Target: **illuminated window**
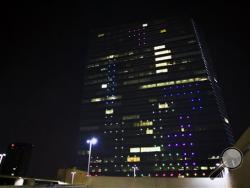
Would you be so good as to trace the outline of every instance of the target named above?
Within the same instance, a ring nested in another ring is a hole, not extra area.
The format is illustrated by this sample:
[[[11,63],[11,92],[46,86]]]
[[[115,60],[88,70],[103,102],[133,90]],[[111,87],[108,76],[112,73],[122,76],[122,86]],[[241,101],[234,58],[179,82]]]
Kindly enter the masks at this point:
[[[102,101],[102,98],[95,98],[91,99],[91,102],[97,102]]]
[[[146,84],[148,85],[144,85],[139,88],[144,89],[153,88],[157,86],[156,84]]]
[[[107,96],[107,100],[112,100],[121,99],[123,97],[119,96],[113,96],[115,95],[108,97]]]
[[[159,103],[158,106],[159,110],[160,109],[168,108],[169,107],[167,103]]]
[[[107,70],[107,68],[102,68],[101,71],[103,71]]]
[[[123,116],[122,119],[125,120],[139,119],[140,117],[140,115],[126,115],[128,116]]]
[[[164,56],[156,58],[155,57],[155,61],[167,60],[172,58],[172,56],[170,55],[166,56]]]
[[[141,152],[160,152],[161,150],[160,146],[156,146],[158,147],[141,147]]]
[[[140,153],[140,148],[139,147],[137,148],[130,148],[130,153]]]
[[[102,83],[101,88],[107,88],[107,84],[103,84]]]
[[[224,117],[224,119],[225,123],[229,124],[229,120],[228,119]]]
[[[148,25],[149,24],[146,23],[142,24],[142,27],[147,27]]]
[[[155,64],[155,67],[161,67],[165,66],[170,65],[170,63],[164,62],[163,63],[159,63]]]
[[[130,153],[134,153],[145,152],[160,152],[161,150],[160,146],[157,146],[153,147],[144,147],[138,148],[140,147],[136,148],[130,148]]]
[[[114,58],[114,55],[111,55],[107,56],[107,59],[111,59]]]
[[[132,157],[128,156],[127,158],[127,162],[140,162],[140,158],[141,157],[135,156]]]
[[[136,127],[151,126],[153,125],[153,122],[151,121],[139,121],[141,122],[135,122],[134,125]]]
[[[97,35],[99,36],[97,37],[102,37],[106,34],[102,33]]]
[[[168,71],[168,69],[166,68],[164,69],[160,69],[156,70],[156,74],[163,73],[169,72]]]
[[[105,114],[113,114],[114,112],[114,110],[112,109],[106,109],[105,112]]]
[[[171,50],[164,50],[162,51],[158,51],[154,53],[155,56],[165,54],[171,53]]]
[[[196,77],[198,78],[193,78],[189,79],[179,80],[164,82],[157,83],[144,85],[141,86],[140,89],[147,89],[151,88],[160,87],[172,85],[179,84],[189,83],[199,81],[205,81],[209,78],[205,77]]]
[[[161,45],[160,46],[156,46],[155,45],[154,50],[164,49],[165,47],[165,45]]]
[[[164,33],[168,31],[166,29],[162,29],[161,28],[160,33]]]
[[[113,95],[105,98],[104,97],[102,98],[94,98],[90,99],[90,102],[98,102],[108,100],[115,100],[120,99],[123,97],[119,95],[120,96],[115,96]]]
[[[146,134],[153,134],[153,129],[146,129]]]
[[[204,166],[201,166],[200,169],[203,170],[208,170],[208,167]]]

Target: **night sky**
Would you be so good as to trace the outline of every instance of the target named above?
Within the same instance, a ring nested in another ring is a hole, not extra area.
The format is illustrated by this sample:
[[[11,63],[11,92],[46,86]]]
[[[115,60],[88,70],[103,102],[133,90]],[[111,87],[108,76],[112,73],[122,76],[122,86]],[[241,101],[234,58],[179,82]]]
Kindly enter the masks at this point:
[[[172,2],[168,1],[157,2],[141,1],[134,2],[122,1],[113,3],[97,2],[87,3],[83,1],[63,3],[59,1],[55,3],[26,3],[12,1],[2,7],[6,13],[2,25],[2,43],[7,52],[5,61],[1,57],[0,78],[0,153],[5,152],[7,145],[12,142],[27,142],[35,144],[29,176],[55,178],[57,168],[74,166],[79,139],[78,134],[80,118],[80,105],[83,80],[82,69],[84,65],[88,41],[87,34],[90,29],[106,26],[165,18],[169,16],[179,16],[188,14],[193,17],[200,26],[205,36],[219,81],[223,91],[223,95],[236,140],[250,124],[249,99],[250,95],[249,46],[250,39],[248,26],[249,22],[248,12],[246,4],[233,4],[227,3],[223,4],[213,3],[209,4],[179,1]]]

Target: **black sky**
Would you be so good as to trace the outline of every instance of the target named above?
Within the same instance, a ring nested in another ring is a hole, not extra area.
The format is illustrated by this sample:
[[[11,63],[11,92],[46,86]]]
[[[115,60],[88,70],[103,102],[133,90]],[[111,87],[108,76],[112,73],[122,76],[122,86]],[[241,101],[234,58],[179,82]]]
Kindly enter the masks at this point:
[[[88,3],[84,1],[65,3],[59,1],[51,3],[28,3],[18,2],[9,2],[6,6],[2,6],[5,15],[2,26],[3,47],[7,50],[7,59],[1,61],[0,78],[1,89],[0,96],[0,153],[5,151],[8,143],[15,142],[29,142],[35,144],[35,148],[29,175],[43,177],[55,177],[56,169],[60,167],[68,167],[73,165],[77,149],[82,79],[81,70],[84,64],[86,51],[88,43],[87,34],[89,30],[93,28],[133,22],[164,18],[170,16],[178,16],[187,14],[193,17],[203,30],[212,57],[219,82],[222,88],[227,110],[233,127],[236,140],[250,124],[249,105],[250,87],[249,64],[249,31],[248,27],[249,21],[248,12],[246,4],[218,3],[201,3],[178,1],[173,2],[169,1],[151,1],[137,1],[136,3],[132,1],[96,2]]]

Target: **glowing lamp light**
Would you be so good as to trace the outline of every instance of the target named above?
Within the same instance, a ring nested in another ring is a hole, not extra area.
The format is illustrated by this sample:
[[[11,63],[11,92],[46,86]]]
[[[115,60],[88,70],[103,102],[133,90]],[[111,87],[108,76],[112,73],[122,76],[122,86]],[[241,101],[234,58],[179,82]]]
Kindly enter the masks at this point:
[[[89,145],[90,143],[94,145],[96,144],[98,140],[97,139],[93,137],[92,139],[86,141]]]

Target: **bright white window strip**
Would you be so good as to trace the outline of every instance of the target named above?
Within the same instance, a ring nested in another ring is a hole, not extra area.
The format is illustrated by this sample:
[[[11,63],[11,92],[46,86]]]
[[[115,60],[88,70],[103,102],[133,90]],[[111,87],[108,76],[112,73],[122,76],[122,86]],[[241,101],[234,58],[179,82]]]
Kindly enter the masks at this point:
[[[111,96],[104,98],[105,97],[99,98],[94,98],[90,99],[90,102],[98,102],[108,100],[115,100],[120,99],[123,97],[119,95],[117,96],[113,96],[115,95]]]
[[[107,88],[107,84],[103,84],[102,83],[101,88]]]
[[[141,152],[160,152],[161,150],[162,149],[158,146],[156,147],[141,147]]]
[[[105,112],[105,114],[113,114],[114,110],[112,109],[106,109]]]
[[[155,146],[157,147],[144,147],[138,148],[140,147],[134,148],[130,148],[130,153],[134,153],[147,152],[160,152],[161,150],[160,146]]]
[[[171,50],[165,50],[161,51],[158,51],[154,53],[155,56],[158,55],[166,54],[171,53]]]
[[[170,81],[157,83],[143,85],[139,88],[142,89],[146,89],[158,87],[168,86],[170,85],[181,84],[194,82],[201,81],[205,81],[209,79],[206,77],[195,77],[197,78],[193,78],[181,80]]]
[[[168,69],[158,69],[160,70],[156,70],[156,74],[163,73],[169,72],[168,71]]]
[[[142,27],[147,27],[148,25],[149,24],[146,23],[142,24]]]
[[[98,102],[102,101],[102,98],[94,98],[90,100],[92,101],[90,102]]]
[[[156,46],[155,45],[154,50],[164,49],[165,47],[165,45],[161,45],[160,46]]]
[[[170,55],[166,56],[164,56],[156,58],[155,57],[155,61],[160,61],[165,60],[172,59],[172,56]]]
[[[169,64],[166,62],[161,63],[155,64],[155,67],[160,67],[167,66]]]
[[[158,106],[159,110],[160,109],[168,108],[169,107],[167,103],[159,103]]]
[[[97,37],[102,37],[106,34],[102,33],[97,35],[99,36]]]
[[[140,148],[130,148],[130,153],[140,153]]]

